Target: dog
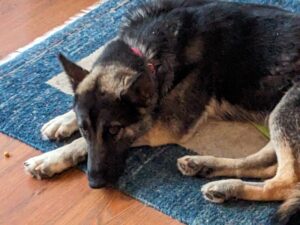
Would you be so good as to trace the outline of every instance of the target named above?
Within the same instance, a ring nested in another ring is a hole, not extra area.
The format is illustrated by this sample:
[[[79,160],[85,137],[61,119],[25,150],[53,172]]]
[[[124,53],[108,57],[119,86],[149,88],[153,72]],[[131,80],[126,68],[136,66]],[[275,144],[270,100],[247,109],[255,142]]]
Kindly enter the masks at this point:
[[[114,183],[123,172],[127,151],[130,147],[143,145],[156,146],[168,144],[178,144],[184,146],[187,141],[209,117],[219,120],[250,121],[257,123],[267,123],[271,137],[269,143],[255,154],[240,159],[222,158],[211,156],[185,156],[178,159],[177,165],[180,172],[188,176],[219,177],[236,177],[236,179],[227,179],[208,183],[201,188],[204,199],[216,203],[222,203],[233,198],[254,201],[285,201],[273,219],[280,224],[297,224],[300,220],[300,134],[300,81],[300,16],[276,7],[205,0],[164,0],[148,2],[130,11],[123,21],[117,38],[108,43],[90,71],[86,70],[60,54],[59,59],[69,79],[74,91],[74,106],[72,110],[46,123],[41,130],[42,135],[49,139],[58,140],[68,137],[79,129],[82,137],[69,144],[50,152],[31,158],[25,162],[25,170],[38,179],[48,178],[84,160],[87,156],[89,185],[93,188],[100,188]],[[248,182],[237,179],[242,177],[263,178],[265,182]]]

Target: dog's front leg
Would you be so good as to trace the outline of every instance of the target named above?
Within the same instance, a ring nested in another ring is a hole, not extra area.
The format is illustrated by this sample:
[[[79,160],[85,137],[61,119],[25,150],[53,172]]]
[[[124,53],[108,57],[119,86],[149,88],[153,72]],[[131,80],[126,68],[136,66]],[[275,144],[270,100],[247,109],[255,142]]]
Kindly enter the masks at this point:
[[[25,171],[32,175],[34,177],[38,179],[47,178],[51,177],[55,174],[59,173],[69,168],[74,166],[85,159],[87,154],[87,146],[86,142],[84,138],[80,138],[75,140],[71,143],[50,152],[45,153],[35,157],[28,159],[24,164]]]
[[[48,122],[42,127],[41,132],[43,139],[58,140],[71,136],[74,132],[78,130],[78,127],[75,113],[72,109],[70,111],[62,115],[56,117]]]

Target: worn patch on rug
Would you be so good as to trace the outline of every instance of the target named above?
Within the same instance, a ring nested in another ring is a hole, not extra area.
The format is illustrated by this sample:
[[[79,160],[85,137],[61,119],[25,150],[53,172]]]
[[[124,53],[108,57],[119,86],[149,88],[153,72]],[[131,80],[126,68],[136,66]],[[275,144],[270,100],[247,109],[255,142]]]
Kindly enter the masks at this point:
[[[40,136],[40,129],[43,124],[54,117],[64,113],[72,107],[72,96],[67,82],[57,59],[57,54],[61,52],[75,61],[80,61],[85,67],[89,67],[99,52],[99,48],[108,41],[115,37],[122,16],[127,9],[138,4],[142,0],[111,0],[106,2],[50,36],[43,41],[27,50],[13,59],[0,66],[0,131],[8,135],[18,139],[44,152],[52,150],[63,144],[49,141],[43,141]],[[237,201],[219,205],[213,204],[204,200],[199,190],[202,185],[211,180],[183,176],[176,170],[176,159],[188,153],[185,149],[178,146],[169,145],[152,150],[148,148],[135,148],[130,151],[126,171],[119,181],[118,186],[120,190],[165,213],[187,224],[268,224],[278,205],[274,203],[264,203]],[[274,0],[255,1],[241,0],[245,2],[268,3],[282,6],[290,10],[300,11],[299,0],[278,1]]]

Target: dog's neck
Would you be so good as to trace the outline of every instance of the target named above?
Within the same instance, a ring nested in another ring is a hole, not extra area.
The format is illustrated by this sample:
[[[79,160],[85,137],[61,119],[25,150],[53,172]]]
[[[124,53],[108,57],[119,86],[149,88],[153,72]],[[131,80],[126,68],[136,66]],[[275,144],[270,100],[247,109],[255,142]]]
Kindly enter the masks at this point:
[[[148,63],[147,61],[147,66],[149,71],[150,71],[151,74],[155,75],[156,73],[156,68],[157,70],[156,66],[153,61],[149,61]],[[132,47],[131,49],[134,54],[140,57],[144,57],[144,56],[140,49],[138,48]]]
[[[161,57],[154,56],[157,54],[147,54],[147,52],[143,52],[140,48],[135,47],[131,47],[132,52],[136,55],[145,59],[148,68],[151,73],[157,81],[160,95],[163,97],[167,94],[172,87],[173,86],[174,74],[174,56],[166,54]]]

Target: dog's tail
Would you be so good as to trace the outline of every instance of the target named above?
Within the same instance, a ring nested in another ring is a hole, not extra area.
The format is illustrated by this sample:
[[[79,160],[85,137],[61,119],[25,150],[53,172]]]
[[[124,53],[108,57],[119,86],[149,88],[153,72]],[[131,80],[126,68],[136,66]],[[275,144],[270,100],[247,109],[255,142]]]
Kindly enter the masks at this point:
[[[275,215],[273,219],[273,223],[271,224],[286,225],[300,225],[300,183],[298,183],[298,184],[289,196],[287,200],[281,205],[279,209]]]

